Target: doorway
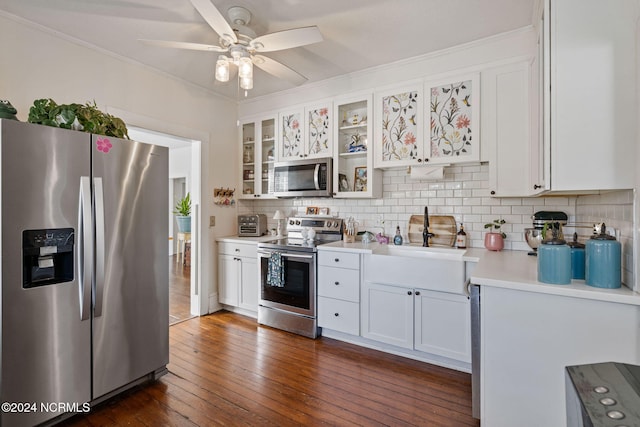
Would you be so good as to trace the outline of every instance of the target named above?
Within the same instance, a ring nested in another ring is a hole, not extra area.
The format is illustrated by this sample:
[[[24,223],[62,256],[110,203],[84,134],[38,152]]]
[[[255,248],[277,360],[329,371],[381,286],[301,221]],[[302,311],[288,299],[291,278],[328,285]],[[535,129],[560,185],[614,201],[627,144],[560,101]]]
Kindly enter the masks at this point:
[[[171,325],[193,317],[198,314],[191,309],[198,306],[197,301],[193,301],[195,288],[192,278],[192,269],[197,268],[192,248],[197,239],[190,233],[180,233],[174,212],[177,202],[188,194],[194,195],[198,178],[193,172],[197,168],[192,167],[192,163],[199,160],[199,143],[188,139],[130,126],[128,130],[131,139],[168,147],[169,151],[169,180],[166,185],[169,198],[169,205],[167,209],[167,219],[169,227],[167,255],[169,260],[169,324]],[[194,208],[192,203],[192,217]]]

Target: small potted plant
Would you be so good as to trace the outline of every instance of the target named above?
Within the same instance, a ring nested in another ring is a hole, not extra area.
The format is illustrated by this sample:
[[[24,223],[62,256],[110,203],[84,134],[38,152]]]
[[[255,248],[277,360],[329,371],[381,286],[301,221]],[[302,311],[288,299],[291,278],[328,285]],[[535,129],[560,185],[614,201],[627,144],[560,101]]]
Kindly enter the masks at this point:
[[[176,216],[177,225],[178,225],[179,232],[186,233],[191,232],[191,219],[190,215],[191,209],[191,205],[190,192],[185,197],[179,200],[176,205],[173,212]]]
[[[490,223],[484,224],[484,228],[489,230],[485,235],[484,244],[487,249],[493,251],[501,251],[504,247],[504,238],[507,237],[505,233],[500,230],[502,225],[507,222],[503,219],[497,219]]]

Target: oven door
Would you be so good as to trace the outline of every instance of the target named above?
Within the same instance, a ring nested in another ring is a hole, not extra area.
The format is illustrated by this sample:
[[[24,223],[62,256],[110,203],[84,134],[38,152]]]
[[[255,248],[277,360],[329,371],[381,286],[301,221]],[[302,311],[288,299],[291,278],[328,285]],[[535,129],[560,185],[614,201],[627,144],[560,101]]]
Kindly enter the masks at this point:
[[[273,250],[258,250],[259,261],[261,290],[260,305],[312,317],[316,317],[316,252],[298,252],[285,249],[280,252],[284,268],[284,286],[273,286],[267,283],[268,265]]]

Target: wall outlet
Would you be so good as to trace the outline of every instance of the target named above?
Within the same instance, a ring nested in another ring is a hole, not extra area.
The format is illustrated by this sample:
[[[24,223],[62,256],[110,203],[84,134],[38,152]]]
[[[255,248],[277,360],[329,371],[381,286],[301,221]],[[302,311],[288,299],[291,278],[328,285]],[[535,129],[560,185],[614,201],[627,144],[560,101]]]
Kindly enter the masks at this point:
[[[209,227],[214,227],[215,225],[215,216],[210,216]]]

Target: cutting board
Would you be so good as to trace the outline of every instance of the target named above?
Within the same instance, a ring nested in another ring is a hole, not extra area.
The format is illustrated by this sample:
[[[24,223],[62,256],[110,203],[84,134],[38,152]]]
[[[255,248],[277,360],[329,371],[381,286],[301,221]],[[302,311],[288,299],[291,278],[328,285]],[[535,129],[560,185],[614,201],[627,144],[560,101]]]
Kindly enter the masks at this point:
[[[430,241],[431,245],[445,246],[452,247],[455,243],[457,231],[455,218],[453,216],[439,215],[429,215],[429,231],[435,235]],[[409,222],[408,235],[410,243],[422,243],[423,239],[422,235],[424,223],[424,215],[411,215]]]

